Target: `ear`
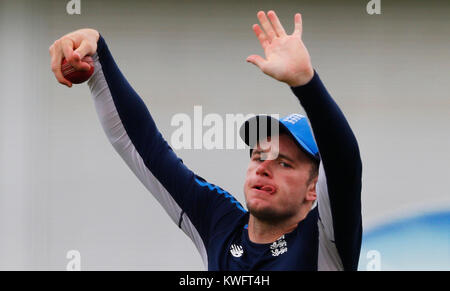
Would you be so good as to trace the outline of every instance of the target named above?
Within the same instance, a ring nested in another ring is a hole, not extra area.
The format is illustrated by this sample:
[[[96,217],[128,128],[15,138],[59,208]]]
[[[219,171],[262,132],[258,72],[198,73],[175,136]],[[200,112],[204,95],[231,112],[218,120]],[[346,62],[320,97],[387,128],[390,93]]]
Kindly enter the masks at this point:
[[[318,174],[310,183],[308,186],[306,196],[305,200],[306,199],[307,201],[311,201],[313,202],[317,199],[316,186],[318,179]]]

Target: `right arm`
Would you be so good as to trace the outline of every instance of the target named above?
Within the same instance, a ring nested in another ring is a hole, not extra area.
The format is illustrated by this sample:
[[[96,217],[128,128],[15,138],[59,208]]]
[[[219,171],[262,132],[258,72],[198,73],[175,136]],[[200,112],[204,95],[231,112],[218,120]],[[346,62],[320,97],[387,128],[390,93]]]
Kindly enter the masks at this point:
[[[88,83],[101,124],[110,142],[133,172],[164,208],[175,223],[193,240],[207,266],[207,255],[206,250],[211,234],[219,224],[226,223],[240,215],[245,211],[239,203],[230,195],[218,187],[208,183],[188,169],[172,150],[157,128],[155,123],[143,101],[133,89],[120,71],[112,56],[104,39],[99,35],[96,45],[96,51],[92,54],[95,64],[95,71]]]

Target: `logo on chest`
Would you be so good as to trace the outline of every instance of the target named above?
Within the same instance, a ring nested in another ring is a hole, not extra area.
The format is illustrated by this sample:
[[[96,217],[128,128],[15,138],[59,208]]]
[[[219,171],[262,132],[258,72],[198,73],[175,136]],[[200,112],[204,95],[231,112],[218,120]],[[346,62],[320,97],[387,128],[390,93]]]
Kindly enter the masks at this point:
[[[244,252],[243,253],[243,249],[241,245],[232,244],[230,248],[230,252],[233,256],[237,258],[242,256]]]
[[[285,241],[285,236],[283,235],[276,241],[271,244],[270,248],[272,255],[272,256],[276,257],[287,252],[288,251],[287,244],[286,239]]]

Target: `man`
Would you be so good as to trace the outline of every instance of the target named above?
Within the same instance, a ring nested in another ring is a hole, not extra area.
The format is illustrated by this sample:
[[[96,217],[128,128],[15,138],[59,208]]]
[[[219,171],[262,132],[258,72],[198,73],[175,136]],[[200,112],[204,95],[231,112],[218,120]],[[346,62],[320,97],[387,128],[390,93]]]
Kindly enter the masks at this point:
[[[312,66],[309,55],[302,41],[302,22],[300,13],[295,15],[295,31],[288,36],[273,10],[267,13],[260,11],[257,16],[261,25],[254,24],[253,29],[265,52],[265,58],[255,55],[248,56],[247,61],[257,66],[266,74],[289,85],[308,115],[314,134],[314,138],[305,116],[294,114],[278,121],[279,132],[271,133],[265,138],[250,140],[252,119],[245,123],[240,132],[242,137],[252,148],[244,189],[248,211],[228,192],[208,182],[188,169],[175,154],[159,132],[146,106],[120,72],[102,36],[96,30],[84,29],[63,36],[50,47],[53,71],[58,81],[70,87],[71,83],[62,77],[60,65],[63,56],[77,69],[86,70],[89,66],[80,60],[86,55],[92,55],[95,62],[95,73],[88,82],[101,123],[111,143],[139,179],[161,204],[173,220],[194,242],[208,270],[357,270],[361,240],[361,161],[356,140],[345,118],[326,90]],[[259,115],[256,119],[260,125],[266,121]]]

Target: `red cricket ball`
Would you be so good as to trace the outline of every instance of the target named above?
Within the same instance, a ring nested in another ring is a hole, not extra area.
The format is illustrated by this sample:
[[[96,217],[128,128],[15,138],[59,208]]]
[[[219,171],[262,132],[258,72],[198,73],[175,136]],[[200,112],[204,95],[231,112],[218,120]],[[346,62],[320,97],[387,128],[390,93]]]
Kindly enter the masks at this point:
[[[64,77],[65,78],[74,84],[78,84],[82,83],[86,81],[90,78],[94,71],[94,62],[91,56],[85,56],[81,61],[86,62],[90,65],[90,69],[87,71],[83,71],[75,69],[73,66],[69,64],[65,58],[63,58],[61,65],[61,70]]]

